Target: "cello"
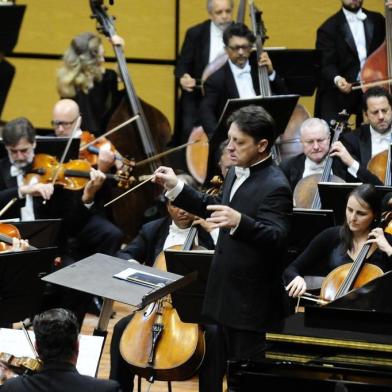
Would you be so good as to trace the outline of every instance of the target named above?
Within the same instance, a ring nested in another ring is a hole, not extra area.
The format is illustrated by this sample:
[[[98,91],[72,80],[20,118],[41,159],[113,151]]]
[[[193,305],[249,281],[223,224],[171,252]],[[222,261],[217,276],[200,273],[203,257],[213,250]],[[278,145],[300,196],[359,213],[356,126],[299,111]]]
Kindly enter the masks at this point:
[[[139,114],[137,120],[131,125],[123,129],[124,132],[117,132],[107,137],[115,146],[122,156],[132,157],[137,161],[154,156],[159,151],[163,150],[170,138],[170,126],[166,117],[157,109],[139,99],[137,95],[128,71],[127,64],[122,47],[117,45],[113,45],[121,77],[125,87],[125,95],[109,121],[108,128],[114,128],[116,124],[124,122],[133,115]],[[136,193],[123,198],[121,203],[116,203],[112,211],[115,222],[124,232],[128,241],[134,237],[143,220],[143,215],[146,209],[154,203],[154,188],[151,184],[149,191],[142,194]],[[99,31],[109,37],[113,37],[116,33],[113,22],[113,18],[107,14],[102,0],[90,0],[90,6],[94,17],[98,21]],[[148,166],[150,174],[160,165],[158,161],[151,161]],[[144,173],[136,173],[137,176]],[[129,218],[132,213],[132,219]]]
[[[332,174],[332,168],[333,158],[328,153],[322,174],[314,174],[303,178],[297,183],[293,194],[295,207],[301,208],[321,209],[321,202],[317,184],[320,182],[344,182],[341,178]],[[331,145],[336,142],[347,125],[349,115],[345,110],[339,114],[339,120],[336,124],[334,130],[334,134]]]
[[[136,312],[123,333],[120,343],[120,352],[125,361],[131,366],[135,373],[151,382],[155,380],[168,381],[182,381],[191,377],[201,365],[205,352],[205,344],[204,335],[199,325],[190,323],[184,323],[180,320],[176,310],[172,307],[170,298],[166,297]],[[182,247],[176,245],[168,249],[175,250],[191,250],[198,228],[193,224]],[[163,250],[157,257],[153,266],[162,270],[166,270],[166,263]]]

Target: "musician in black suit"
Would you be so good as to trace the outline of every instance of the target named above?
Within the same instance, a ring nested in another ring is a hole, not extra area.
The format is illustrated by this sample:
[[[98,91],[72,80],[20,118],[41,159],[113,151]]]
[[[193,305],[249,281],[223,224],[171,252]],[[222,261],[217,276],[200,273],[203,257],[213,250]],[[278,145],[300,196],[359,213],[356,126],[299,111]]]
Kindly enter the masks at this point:
[[[346,181],[351,182],[367,182],[376,185],[383,185],[382,181],[376,176],[366,169],[371,158],[383,151],[388,150],[390,145],[392,132],[391,128],[392,120],[392,96],[384,89],[380,87],[372,87],[366,91],[363,96],[362,108],[369,123],[363,125],[353,132],[344,133],[341,137],[341,141],[335,143],[331,150],[331,155],[339,158],[340,169],[346,173]]]
[[[58,308],[49,310],[36,316],[33,323],[36,340],[35,344],[39,357],[43,363],[43,369],[39,372],[33,375],[23,375],[8,380],[0,389],[4,392],[63,392],[68,391],[83,392],[87,391],[108,392],[121,391],[120,387],[117,382],[109,380],[99,380],[92,377],[79,374],[76,367],[79,350],[78,334],[79,328],[75,316],[70,312],[64,309]]]
[[[178,180],[171,168],[163,167],[157,168],[154,181],[163,185],[167,190],[166,196],[178,206],[207,219],[220,229],[218,240],[209,276],[203,310],[205,315],[217,322],[222,331],[225,343],[227,357],[236,359],[255,358],[265,347],[265,330],[280,322],[285,312],[284,288],[281,280],[282,266],[282,257],[285,252],[289,231],[289,214],[292,208],[292,194],[287,180],[281,170],[273,164],[270,152],[271,147],[275,139],[274,121],[262,107],[248,106],[236,111],[229,120],[230,126],[228,133],[229,142],[227,148],[236,166],[229,169],[224,183],[221,197],[215,197],[199,193]]]
[[[321,79],[317,94],[315,110],[315,116],[325,119],[328,123],[331,119],[336,119],[339,112],[345,108],[349,113],[357,114],[357,125],[361,125],[362,115],[360,108],[362,94],[360,90],[352,91],[352,83],[359,80],[359,74],[367,57],[381,45],[385,36],[385,22],[383,16],[378,13],[362,9],[363,0],[342,0],[342,9],[324,22],[317,31],[316,48],[321,51]]]
[[[143,225],[138,234],[127,247],[117,253],[116,256],[125,259],[131,259],[149,266],[152,266],[158,255],[165,249],[174,245],[183,245],[191,225],[194,220],[194,216],[168,202],[167,205],[168,217],[158,219]],[[216,368],[210,369],[209,364],[219,363],[221,353],[219,349],[220,342],[215,333],[216,331],[213,325],[204,326],[206,333],[206,342],[207,352],[202,365],[202,369],[199,373],[199,390],[202,392],[215,392],[222,389],[222,380],[224,369],[220,369],[221,376],[216,379]],[[128,392],[133,390],[133,373],[128,365],[122,357],[119,350],[119,346],[122,334],[134,315],[129,315],[119,321],[114,327],[111,345],[111,367],[110,378],[118,381],[124,392]],[[214,249],[214,241],[211,235],[203,227],[207,228],[206,223],[201,220],[198,220],[203,226],[198,230],[197,243],[207,249]],[[189,185],[196,187],[195,181],[188,175],[182,174],[178,176]],[[216,384],[211,384],[212,378]],[[213,351],[210,347],[216,347]]]
[[[296,156],[283,161],[280,166],[288,179],[293,191],[298,183],[301,179],[314,174],[322,174],[326,163],[328,153],[330,149],[330,130],[327,123],[324,120],[316,118],[310,118],[303,122],[300,129],[300,137],[304,152]],[[356,163],[347,160],[346,154],[340,153],[338,154],[343,157],[344,161],[337,156],[333,161],[332,166],[332,173],[347,182],[362,182],[380,184],[380,181],[362,165],[357,168]],[[341,142],[337,142],[331,146],[331,156],[335,156],[334,151],[344,151],[343,146]],[[340,138],[346,139],[345,135]]]
[[[277,75],[269,58],[267,53],[263,52],[260,59],[257,62],[256,53],[251,51],[256,38],[250,30],[243,24],[236,23],[229,26],[225,31],[223,35],[223,39],[225,46],[225,50],[228,55],[228,60],[223,67],[218,70],[208,78],[204,84],[204,96],[200,108],[201,121],[204,129],[210,139],[214,132],[227,100],[233,98],[250,98],[260,95],[258,76],[258,65],[262,65],[267,67],[271,89],[273,94],[284,94],[288,92],[282,79]]]
[[[181,87],[181,99],[179,105],[179,110],[176,123],[176,129],[174,137],[175,143],[180,144],[186,142],[193,127],[201,125],[199,113],[199,106],[202,98],[202,94],[200,84],[203,72],[207,65],[224,52],[224,47],[222,35],[224,30],[232,23],[232,16],[234,0],[207,0],[207,9],[210,19],[189,28],[186,33],[183,45],[176,64],[175,75]]]

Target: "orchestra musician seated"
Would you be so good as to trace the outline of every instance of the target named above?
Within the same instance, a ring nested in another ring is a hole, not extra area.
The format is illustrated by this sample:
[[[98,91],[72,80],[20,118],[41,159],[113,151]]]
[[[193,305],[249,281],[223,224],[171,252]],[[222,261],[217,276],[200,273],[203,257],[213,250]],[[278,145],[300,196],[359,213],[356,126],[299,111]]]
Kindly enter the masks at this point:
[[[59,237],[59,256],[61,256],[61,265],[66,266],[90,254],[98,252],[110,254],[114,254],[119,248],[122,237],[119,229],[93,212],[84,204],[93,201],[96,193],[104,180],[104,174],[95,169],[90,172],[91,178],[87,183],[83,191],[71,191],[59,186],[55,186],[51,183],[40,183],[35,175],[30,183],[25,183],[25,175],[31,168],[35,155],[34,151],[36,146],[35,130],[30,122],[25,118],[18,118],[11,121],[4,127],[2,135],[4,144],[8,155],[0,161],[0,205],[4,206],[13,198],[17,199],[13,206],[4,214],[2,218],[19,218],[24,221],[38,219],[49,219],[62,218],[62,225]],[[62,305],[72,309],[77,315],[81,325],[85,312],[84,294],[73,290],[62,289],[58,287],[50,297],[56,302],[50,303],[51,307],[59,301]],[[78,238],[79,248],[69,246],[73,238]],[[84,243],[79,241],[85,237]],[[107,222],[106,226],[100,223]],[[58,289],[62,293],[57,293]]]
[[[87,391],[108,392],[121,391],[120,387],[117,382],[109,380],[101,380],[88,376],[82,375],[77,371],[76,367],[79,351],[79,344],[78,340],[79,328],[75,315],[69,311],[61,308],[57,308],[48,310],[35,316],[33,324],[35,336],[35,347],[40,359],[43,364],[42,370],[35,374],[30,375],[12,376],[1,388],[1,392],[62,392],[68,391],[83,392]]]
[[[344,264],[354,262],[367,242],[373,245],[365,262],[376,265],[384,272],[392,270],[392,235],[386,233],[379,227],[380,221],[381,200],[374,186],[370,184],[362,184],[354,189],[350,194],[347,203],[344,225],[327,228],[315,237],[309,244],[302,254],[297,257],[284,271],[283,276],[288,295],[292,297],[299,297],[307,291],[307,285],[303,275],[312,275],[325,276],[336,268]]]
[[[200,228],[196,239],[196,243],[208,249],[214,249],[214,243],[213,236],[218,233],[207,233],[210,229],[206,221],[199,219],[195,220],[195,216],[175,206],[167,200],[166,208],[169,216],[150,222],[142,226],[138,234],[132,242],[122,250],[117,253],[118,257],[142,263],[149,266],[152,266],[160,253],[164,250],[175,245],[183,245],[193,222],[199,224]],[[128,392],[133,390],[133,373],[128,364],[121,356],[119,345],[123,332],[134,315],[129,315],[119,321],[114,327],[111,345],[111,365],[110,378],[118,381],[124,392]],[[209,364],[218,364],[222,362],[219,358],[220,352],[219,348],[220,341],[216,339],[214,325],[205,325],[206,337],[206,345],[207,351],[199,376],[199,391],[214,391],[221,390],[222,386],[222,379],[212,390],[208,386],[215,375]],[[196,188],[196,184],[191,176],[184,174],[178,176],[186,183]]]
[[[318,118],[309,118],[302,123],[300,129],[300,140],[303,147],[303,153],[287,159],[281,162],[280,167],[285,174],[293,190],[301,179],[314,174],[322,174],[326,164],[328,154],[331,150],[331,156],[338,158],[333,160],[332,169],[332,174],[336,175],[347,182],[361,182],[372,183],[379,186],[380,181],[364,167],[360,166],[357,170],[355,164],[345,165],[347,161],[346,155],[337,151],[343,150],[341,141],[335,142],[331,147],[331,134],[330,129],[326,121]],[[349,173],[355,174],[355,177]]]

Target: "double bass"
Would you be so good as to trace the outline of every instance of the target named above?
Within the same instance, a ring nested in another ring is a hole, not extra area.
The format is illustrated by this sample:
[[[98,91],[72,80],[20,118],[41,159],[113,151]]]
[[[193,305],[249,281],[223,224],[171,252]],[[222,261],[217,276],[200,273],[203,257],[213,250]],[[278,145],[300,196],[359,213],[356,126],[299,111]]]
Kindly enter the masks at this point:
[[[124,122],[133,115],[139,114],[137,120],[131,125],[107,137],[115,146],[122,156],[131,157],[137,161],[157,155],[157,152],[163,150],[170,138],[170,126],[166,117],[157,109],[138,98],[128,71],[126,59],[122,47],[118,45],[113,45],[122,81],[125,88],[125,95],[111,117],[108,124],[109,129],[114,128],[116,124]],[[142,194],[136,192],[121,199],[120,203],[114,204],[112,210],[115,223],[124,231],[127,241],[135,236],[142,222],[145,211],[154,203],[155,187],[151,183],[148,190]],[[106,9],[103,5],[103,0],[89,0],[93,16],[98,22],[100,32],[112,38],[116,33],[112,17],[107,14]],[[148,165],[150,174],[160,165],[159,161],[153,160]],[[136,176],[147,173],[135,173]]]

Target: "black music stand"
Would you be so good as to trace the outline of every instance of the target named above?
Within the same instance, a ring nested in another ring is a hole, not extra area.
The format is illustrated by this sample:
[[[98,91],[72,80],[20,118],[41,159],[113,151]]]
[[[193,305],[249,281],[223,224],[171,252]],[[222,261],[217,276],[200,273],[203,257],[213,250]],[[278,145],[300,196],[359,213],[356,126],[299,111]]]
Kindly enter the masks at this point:
[[[106,336],[107,332],[107,327],[112,311],[113,300],[141,308],[155,301],[190,283],[195,278],[192,275],[182,276],[141,265],[137,263],[98,253],[97,253],[71,265],[61,269],[43,278],[47,282],[77,290],[98,296],[103,297],[104,301],[97,327],[94,332],[95,335]],[[119,279],[113,276],[128,268],[131,268],[141,272],[150,273],[168,279],[168,283],[159,288],[152,288],[145,285]]]
[[[290,93],[297,94],[301,96],[313,96],[320,77],[321,57],[321,51],[314,49],[272,49],[265,48],[272,62],[277,73],[283,78]]]
[[[220,144],[227,139],[227,133],[228,129],[227,125],[227,121],[231,114],[237,110],[245,106],[254,105],[262,107],[270,114],[275,121],[277,136],[281,135],[285,130],[290,119],[292,113],[299,99],[299,95],[275,95],[277,96],[248,98],[244,99],[239,98],[229,99],[224,108],[214,132],[209,143],[209,153],[207,173],[206,181],[208,182],[218,172],[217,164],[220,158],[218,155]]]
[[[336,224],[338,225],[343,223],[345,219],[345,212],[348,195],[360,184],[356,183],[318,183],[319,192],[322,208],[328,209],[332,209],[334,211]],[[375,186],[376,189],[380,196],[380,203],[386,194],[392,191],[392,187],[384,186]]]
[[[0,52],[6,55],[11,53],[16,45],[18,38],[19,32],[26,7],[25,5],[9,5],[5,6],[0,6]],[[0,63],[0,117],[11,85],[15,74],[15,67],[4,58]]]
[[[20,252],[12,252],[0,254],[0,325],[7,325],[22,320],[35,314],[40,310],[41,302],[46,284],[40,279],[51,271],[54,258],[55,258],[57,249],[55,246],[49,248],[45,248]]]
[[[202,310],[208,277],[213,255],[213,251],[178,251],[169,249],[165,251],[166,266],[168,271],[181,275],[195,274],[195,281],[184,287],[172,293],[172,298],[173,306],[177,311],[181,321],[189,323],[207,323],[209,320],[202,314]]]
[[[290,264],[306,247],[315,236],[327,228],[335,225],[335,219],[333,210],[323,210],[294,208],[292,214],[291,220],[292,224],[287,258],[286,261],[286,265]]]
[[[36,143],[35,154],[41,154],[39,153],[48,154],[54,156],[59,160],[60,160],[67,144],[69,139],[66,137],[50,137],[36,137]],[[66,156],[65,161],[66,162],[71,159],[78,159],[79,155],[80,142],[80,138],[73,138],[69,149]]]
[[[39,220],[18,222],[12,223],[17,227],[20,232],[22,238],[28,240],[30,245],[39,248],[50,247],[58,245],[58,237],[61,225],[61,219],[37,219]]]

